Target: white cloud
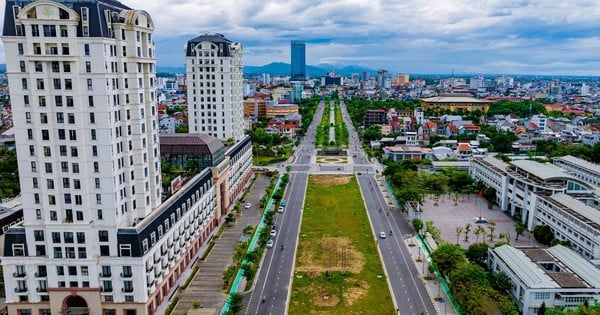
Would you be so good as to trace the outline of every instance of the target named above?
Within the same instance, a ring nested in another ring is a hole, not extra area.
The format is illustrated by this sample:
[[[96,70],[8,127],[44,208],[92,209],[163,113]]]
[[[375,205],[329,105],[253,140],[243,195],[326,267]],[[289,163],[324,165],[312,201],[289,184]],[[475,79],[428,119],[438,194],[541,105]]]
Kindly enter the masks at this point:
[[[600,66],[595,61],[595,53],[600,47],[600,40],[596,35],[600,29],[600,2],[591,0],[554,1],[550,0],[439,0],[433,1],[411,0],[288,0],[243,0],[167,0],[159,1],[137,0],[122,0],[125,4],[133,8],[146,10],[152,15],[156,26],[155,36],[158,47],[160,65],[181,65],[183,61],[182,47],[186,40],[206,32],[219,32],[231,39],[243,43],[246,48],[245,62],[249,64],[262,64],[274,61],[289,62],[289,39],[307,39],[307,60],[309,64],[326,63],[354,64],[359,63],[375,68],[383,67],[404,72],[447,72],[450,66],[458,71],[489,72],[514,69],[522,73],[529,71],[580,71],[600,73]]]

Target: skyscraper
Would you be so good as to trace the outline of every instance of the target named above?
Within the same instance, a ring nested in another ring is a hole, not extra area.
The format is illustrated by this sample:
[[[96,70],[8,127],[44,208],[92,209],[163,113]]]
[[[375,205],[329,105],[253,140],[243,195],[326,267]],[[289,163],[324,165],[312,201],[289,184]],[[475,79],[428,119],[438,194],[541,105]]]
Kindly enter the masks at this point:
[[[291,42],[291,76],[292,80],[306,80],[306,64],[305,41],[293,40]]]
[[[221,34],[205,34],[188,41],[185,47],[186,59],[186,71],[188,90],[189,133],[206,133],[224,141],[231,139],[238,141],[244,137],[243,111],[243,77],[242,44],[234,43],[227,39]]]

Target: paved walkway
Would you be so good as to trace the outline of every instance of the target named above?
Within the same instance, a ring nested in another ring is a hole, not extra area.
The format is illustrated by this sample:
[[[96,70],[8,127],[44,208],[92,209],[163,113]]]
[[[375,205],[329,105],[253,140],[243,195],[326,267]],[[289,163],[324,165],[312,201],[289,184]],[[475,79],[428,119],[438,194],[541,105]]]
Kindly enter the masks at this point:
[[[404,241],[408,244],[409,251],[416,266],[420,277],[425,285],[430,296],[435,303],[438,310],[438,314],[456,314],[456,313],[451,305],[448,301],[448,298],[443,289],[438,286],[438,279],[434,274],[430,274],[428,270],[428,264],[424,257],[423,253],[414,237],[410,237]],[[429,276],[426,278],[432,280],[425,280],[424,276]],[[403,315],[402,309],[400,311]]]
[[[246,201],[252,204],[251,209],[243,209],[244,204],[241,204],[243,214],[237,218],[237,225],[226,229],[222,234],[220,238],[215,240],[215,245],[205,261],[199,263],[200,268],[192,281],[186,290],[178,293],[180,300],[172,314],[175,315],[181,315],[186,314],[194,302],[199,302],[201,306],[201,310],[197,313],[206,314],[220,314],[222,308],[228,296],[223,290],[223,272],[232,262],[232,257],[235,247],[238,243],[243,233],[243,229],[248,225],[257,226],[260,221],[262,213],[259,208],[259,201],[269,183],[270,178],[263,175],[259,175],[247,196]],[[182,285],[188,277],[181,277]]]

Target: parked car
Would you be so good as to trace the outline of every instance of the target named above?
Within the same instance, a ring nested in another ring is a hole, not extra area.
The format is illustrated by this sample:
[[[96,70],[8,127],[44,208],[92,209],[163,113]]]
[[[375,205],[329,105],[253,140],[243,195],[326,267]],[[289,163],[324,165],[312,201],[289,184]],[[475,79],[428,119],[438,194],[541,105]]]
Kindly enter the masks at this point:
[[[267,249],[268,248],[272,248],[274,245],[274,241],[271,239],[270,238],[266,244]]]
[[[286,201],[282,199],[280,203],[280,206],[285,207],[286,205]]]
[[[275,237],[277,233],[275,229],[272,229],[270,233],[270,235],[271,237]]]
[[[248,209],[252,207],[252,204],[250,203],[246,203],[244,206],[245,209]]]
[[[284,211],[284,208],[285,207],[281,206],[278,208],[278,212],[281,213]]]
[[[385,239],[387,237],[385,231],[384,233],[383,231],[379,233],[379,237],[383,239]]]

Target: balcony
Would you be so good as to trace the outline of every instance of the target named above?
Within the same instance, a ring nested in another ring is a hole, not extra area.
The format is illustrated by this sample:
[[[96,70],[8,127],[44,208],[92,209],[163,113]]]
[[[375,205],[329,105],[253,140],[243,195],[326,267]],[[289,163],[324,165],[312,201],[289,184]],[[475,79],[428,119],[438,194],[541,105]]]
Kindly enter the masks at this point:
[[[13,275],[14,278],[22,278],[26,277],[26,272],[14,272]]]
[[[126,288],[122,288],[122,292],[129,293],[133,292],[133,287],[130,287]]]
[[[112,276],[112,273],[110,272],[106,272],[108,273],[100,273],[99,276],[101,278],[108,278]]]
[[[26,288],[17,288],[19,287],[15,288],[14,291],[17,293],[21,293],[26,292],[29,290],[25,287]]]
[[[154,269],[154,265],[149,265],[151,266],[146,266],[146,272],[150,272]]]
[[[113,292],[113,288],[111,287],[107,287],[109,288],[101,288],[101,292],[106,293]]]
[[[47,288],[38,288],[40,287],[36,288],[36,292],[40,293],[41,292],[46,292],[48,291]]]
[[[132,273],[122,273],[120,274],[121,278],[130,278],[132,277]]]
[[[45,272],[39,273],[41,272],[37,272],[34,274],[36,278],[45,277],[47,277],[47,273]]]

